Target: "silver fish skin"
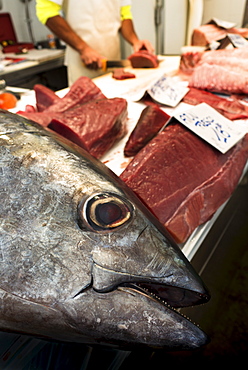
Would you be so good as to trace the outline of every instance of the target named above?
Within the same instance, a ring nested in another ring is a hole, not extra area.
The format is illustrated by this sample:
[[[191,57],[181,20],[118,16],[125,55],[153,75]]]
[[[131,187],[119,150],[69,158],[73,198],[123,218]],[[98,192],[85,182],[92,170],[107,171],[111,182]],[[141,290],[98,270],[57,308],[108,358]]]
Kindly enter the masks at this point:
[[[15,332],[63,341],[104,344],[123,348],[141,346],[175,349],[191,349],[200,347],[208,342],[208,337],[202,330],[171,307],[182,307],[205,303],[210,297],[207,288],[178,247],[157,220],[117,176],[103,164],[72,143],[15,114],[4,111],[0,111],[0,317],[0,330]]]

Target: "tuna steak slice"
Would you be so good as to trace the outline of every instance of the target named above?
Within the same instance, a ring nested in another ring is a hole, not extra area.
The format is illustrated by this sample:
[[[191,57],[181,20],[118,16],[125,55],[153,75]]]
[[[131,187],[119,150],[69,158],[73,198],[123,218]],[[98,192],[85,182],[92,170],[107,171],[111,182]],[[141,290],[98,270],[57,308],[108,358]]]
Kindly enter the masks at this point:
[[[222,154],[182,125],[178,123],[169,125],[144,147],[133,159],[120,176],[126,183],[143,201],[170,233],[178,243],[184,243],[194,230],[194,229],[211,218],[216,211],[231,195],[237,185],[248,157],[248,134],[237,144],[226,153]]]
[[[135,74],[132,73],[128,71],[127,70],[126,72],[124,68],[117,68],[113,71],[112,76],[113,78],[117,80],[123,80],[132,78],[136,78]]]
[[[151,53],[146,50],[140,50],[136,52],[135,52],[128,57],[128,61],[129,59],[133,68],[157,68],[159,64],[158,59],[156,55]]]
[[[96,100],[67,111],[53,119],[48,126],[48,128],[53,130],[85,149],[92,155],[97,158],[99,158],[108,150],[112,147],[116,140],[122,138],[126,133],[127,105],[126,100],[121,98],[114,98],[110,99],[106,99]]]
[[[140,117],[134,129],[131,133],[127,142],[124,148],[124,154],[127,158],[135,155],[153,138],[170,118],[170,116],[165,113],[162,109],[155,105],[150,105],[145,108],[141,113]]]

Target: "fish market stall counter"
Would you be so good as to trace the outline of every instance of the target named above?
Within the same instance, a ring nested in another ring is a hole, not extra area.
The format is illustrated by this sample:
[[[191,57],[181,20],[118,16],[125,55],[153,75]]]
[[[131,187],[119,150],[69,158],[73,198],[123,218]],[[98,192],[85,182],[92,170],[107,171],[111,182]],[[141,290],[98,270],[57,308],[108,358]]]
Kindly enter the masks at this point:
[[[4,190],[1,210],[3,217],[1,243],[2,247],[2,281],[1,330],[75,342],[89,337],[89,343],[112,344],[120,340],[131,345],[135,341],[155,347],[162,345],[180,348],[198,347],[208,343],[207,335],[198,327],[169,307],[185,307],[209,301],[209,294],[201,280],[188,261],[192,259],[215,220],[220,209],[211,221],[198,228],[184,244],[180,245],[182,253],[167,235],[159,223],[118,179],[107,171],[107,166],[119,176],[133,162],[124,156],[123,150],[128,136],[135,126],[145,106],[137,96],[165,73],[173,75],[178,66],[179,58],[166,58],[157,70],[135,70],[136,78],[128,81],[115,81],[110,73],[91,82],[88,78],[86,85],[90,103],[81,104],[80,108],[105,104],[113,97],[124,102],[126,118],[126,103],[128,133],[100,159],[106,167],[83,152],[79,157],[65,147],[63,138],[55,140],[29,121],[25,122],[19,115],[12,116],[7,112],[1,112],[2,136],[1,144],[3,156],[1,168],[1,185]],[[13,364],[20,361],[20,355],[28,362],[25,352],[38,351],[46,345],[38,339],[25,341],[26,337],[11,335],[7,344],[8,334],[4,332],[1,340],[4,346],[0,367],[6,359]],[[34,91],[14,89],[22,96],[14,112],[38,105]],[[66,90],[48,95],[64,106]],[[96,91],[100,96],[105,95],[108,99],[92,99],[91,93]],[[175,108],[162,108],[170,114]],[[145,293],[151,286],[151,297]],[[45,108],[43,118],[49,116]],[[43,249],[49,243],[49,251]],[[158,290],[158,299],[153,297]],[[160,275],[163,281],[160,289]],[[78,117],[72,107],[74,117]],[[99,128],[100,117],[96,122]],[[99,117],[94,109],[93,115]],[[103,128],[107,120],[105,116]]]
[[[132,158],[127,158],[124,154],[124,148],[128,138],[135,126],[141,114],[145,107],[145,105],[141,100],[147,90],[158,80],[165,75],[177,81],[177,73],[180,61],[180,56],[170,57],[160,57],[160,63],[159,68],[151,69],[136,69],[128,68],[124,69],[135,74],[135,78],[123,80],[117,80],[113,78],[111,72],[98,78],[94,79],[94,83],[98,86],[104,95],[109,99],[118,97],[126,99],[128,106],[127,134],[112,147],[105,155],[101,157],[101,161],[105,164],[115,173],[119,176],[130,162]],[[191,261],[225,206],[224,203],[209,221],[198,227],[191,234],[187,241],[181,244],[180,247],[187,258]],[[17,106],[13,111],[23,110],[27,104],[31,105],[35,105],[35,96],[34,91],[26,90],[21,90],[22,97]],[[181,103],[173,107],[166,106],[160,107],[164,112],[171,116],[175,115],[189,105]],[[67,93],[69,89],[64,89],[56,93],[61,97]],[[187,84],[181,83],[182,88],[186,88]]]

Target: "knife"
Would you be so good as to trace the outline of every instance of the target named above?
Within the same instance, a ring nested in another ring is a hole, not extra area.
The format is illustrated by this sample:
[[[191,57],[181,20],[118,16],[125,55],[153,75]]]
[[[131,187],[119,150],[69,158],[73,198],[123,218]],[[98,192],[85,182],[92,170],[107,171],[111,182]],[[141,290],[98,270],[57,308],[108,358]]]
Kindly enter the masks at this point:
[[[109,68],[125,67],[129,67],[131,66],[131,62],[128,60],[111,60],[103,59],[102,62],[102,70],[105,71]]]

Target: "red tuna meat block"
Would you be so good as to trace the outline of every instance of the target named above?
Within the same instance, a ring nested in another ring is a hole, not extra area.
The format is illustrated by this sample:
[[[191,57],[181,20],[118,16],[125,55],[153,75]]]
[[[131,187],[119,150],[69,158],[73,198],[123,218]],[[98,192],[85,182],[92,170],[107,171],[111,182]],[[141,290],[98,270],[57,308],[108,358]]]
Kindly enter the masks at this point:
[[[248,157],[248,134],[224,155],[182,125],[177,123],[169,125],[137,154],[120,176],[125,182],[141,199],[167,229],[178,243],[183,243],[197,227],[211,218],[216,211],[231,195],[237,185]]]
[[[85,149],[92,155],[97,158],[100,158],[105,152],[111,148],[116,140],[122,137],[126,134],[127,104],[126,100],[121,98],[113,98],[111,99],[104,99],[90,102],[73,109],[67,111],[60,115],[60,117],[52,120],[48,127]]]
[[[248,29],[246,28],[237,28],[235,27],[227,29],[222,28],[214,24],[206,24],[200,26],[195,29],[194,30],[192,36],[192,45],[199,46],[206,46],[214,41],[217,41],[223,39],[228,33],[237,34],[244,37],[248,37]]]
[[[190,88],[189,92],[184,96],[183,101],[188,104],[195,105],[199,104],[204,102],[211,106],[227,118],[231,120],[244,119],[248,118],[248,106],[237,99],[233,100],[227,99],[207,91],[194,88]]]
[[[124,156],[129,157],[136,155],[159,131],[170,118],[164,111],[157,106],[151,105],[145,108],[141,113],[140,117],[135,127],[131,133],[126,144],[124,148]]]
[[[50,106],[58,101],[60,101],[61,98],[54,93],[54,91],[53,91],[47,87],[41,84],[36,84],[33,89],[34,89],[36,100],[36,104],[38,112],[41,112],[48,108]]]
[[[57,101],[55,103],[48,107],[46,111],[52,111],[63,112],[74,107],[79,104],[83,104],[93,100],[106,98],[101,91],[94,83],[91,79],[85,76],[82,76],[75,81],[70,88],[68,92],[64,97]]]
[[[151,53],[146,50],[140,50],[132,54],[128,57],[128,61],[129,59],[133,68],[157,68],[159,64],[157,56]]]
[[[124,68],[117,68],[113,71],[112,76],[113,78],[117,80],[123,80],[132,78],[136,78],[135,74],[132,73],[124,70]]]

